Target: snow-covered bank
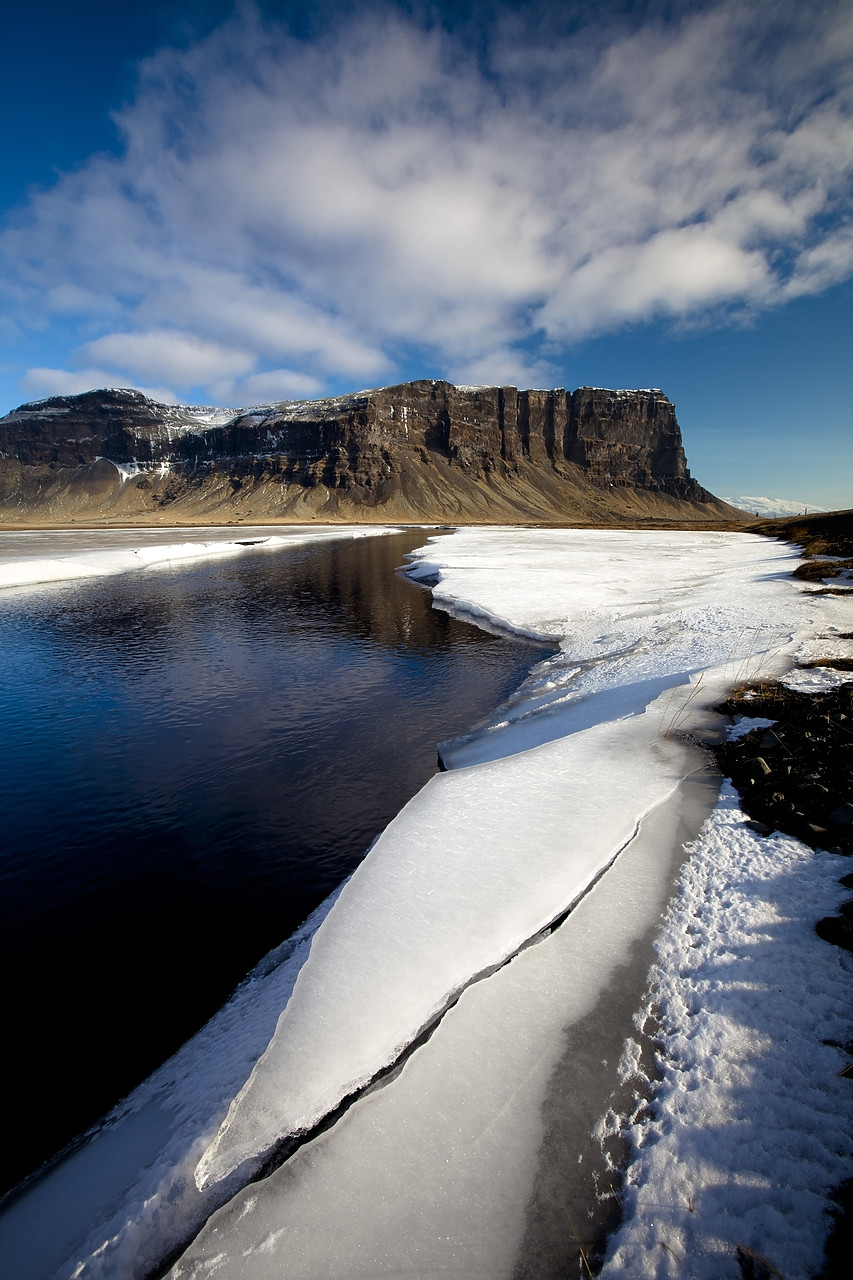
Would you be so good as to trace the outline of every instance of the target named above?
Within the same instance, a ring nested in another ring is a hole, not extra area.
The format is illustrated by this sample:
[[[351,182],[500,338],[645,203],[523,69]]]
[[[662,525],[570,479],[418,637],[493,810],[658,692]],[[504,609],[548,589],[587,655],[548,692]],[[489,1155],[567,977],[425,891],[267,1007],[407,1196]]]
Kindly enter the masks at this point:
[[[397,817],[356,872],[317,938],[274,1037],[197,1171],[200,1187],[258,1160],[281,1138],[304,1132],[399,1055],[471,980],[497,966],[568,907],[627,844],[642,817],[673,792],[692,765],[677,756],[671,730],[688,725],[700,708],[720,697],[748,665],[777,663],[792,640],[797,598],[780,570],[794,558],[788,549],[745,535],[466,529],[434,542],[414,573],[440,574],[434,602],[468,618],[560,641],[560,653],[537,668],[506,714],[455,752],[443,749],[445,764],[470,766],[436,777]]]
[[[83,578],[112,576],[163,565],[239,554],[248,549],[276,551],[299,543],[368,536],[390,531],[388,527],[355,526],[323,527],[306,526],[244,526],[238,530],[219,527],[189,529],[179,528],[121,530],[65,530],[0,532],[0,589],[67,581]]]
[[[220,1138],[199,1164],[198,1185],[206,1186],[266,1152],[279,1137],[309,1131],[346,1096],[363,1087],[440,1015],[472,980],[497,968],[565,911],[632,840],[643,817],[670,797],[695,762],[680,742],[658,737],[662,708],[656,704],[647,714],[599,726],[506,759],[435,776],[384,832],[353,877],[315,940],[275,1036],[231,1109]]]
[[[570,1109],[579,1143],[602,1115],[624,1032],[611,1051],[595,1015],[620,1005],[628,1030],[649,970],[646,949],[669,896],[682,841],[697,831],[702,816],[684,809],[687,776],[704,765],[700,754],[677,736],[680,730],[711,726],[705,709],[736,680],[782,670],[804,641],[832,628],[850,631],[846,601],[813,595],[787,576],[795,558],[788,548],[744,534],[464,530],[434,542],[418,557],[416,573],[441,577],[434,595],[442,606],[499,627],[553,638],[559,647],[488,726],[443,750],[451,771],[433,780],[388,828],[322,923],[299,970],[276,990],[255,1030],[242,996],[168,1067],[157,1096],[140,1091],[126,1109],[149,1144],[118,1173],[118,1147],[96,1167],[108,1187],[54,1267],[17,1274],[126,1278],[146,1276],[220,1204],[174,1274],[223,1276],[478,1275],[525,1274],[552,1114]],[[398,1050],[449,1003],[433,1033],[380,1088],[363,1096],[270,1178],[237,1193],[247,1171],[292,1127],[304,1127]],[[244,1080],[248,1083],[217,1139],[217,1127]],[[530,1277],[567,1273],[556,1257]],[[785,1053],[775,1022],[767,1031],[777,1056]],[[575,909],[553,933],[546,928],[577,898]],[[51,1217],[30,1198],[31,1223]],[[784,935],[772,943],[784,974]]]
[[[819,939],[814,923],[838,898],[842,864],[836,855],[813,851],[790,836],[758,837],[739,808],[737,794],[725,783],[720,802],[696,842],[657,945],[659,959],[643,1015],[655,1019],[664,1080],[655,1088],[655,1117],[628,1129],[635,1147],[623,1193],[627,1221],[615,1237],[602,1276],[610,1280],[674,1276],[703,1280],[739,1277],[737,1245],[763,1256],[790,1280],[807,1280],[819,1270],[828,1225],[825,1212],[829,1193],[849,1175],[853,1156],[853,1110],[850,1080],[839,1075],[850,1059],[839,1047],[850,1039],[850,990],[853,956]],[[630,1042],[621,1068],[626,1076],[644,1075]]]

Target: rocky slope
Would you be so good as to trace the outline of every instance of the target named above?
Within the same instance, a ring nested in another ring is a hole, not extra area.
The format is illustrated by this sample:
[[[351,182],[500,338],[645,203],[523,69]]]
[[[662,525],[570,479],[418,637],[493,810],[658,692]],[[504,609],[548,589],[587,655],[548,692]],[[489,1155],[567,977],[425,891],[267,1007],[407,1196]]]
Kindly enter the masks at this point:
[[[657,518],[699,520],[738,519],[738,514],[703,489],[689,474],[673,404],[659,390],[611,391],[594,388],[520,391],[513,387],[454,387],[447,382],[424,380],[326,400],[286,402],[239,410],[165,406],[134,390],[110,389],[25,404],[0,420],[0,520],[7,523],[111,520],[178,523],[264,520],[592,522]]]

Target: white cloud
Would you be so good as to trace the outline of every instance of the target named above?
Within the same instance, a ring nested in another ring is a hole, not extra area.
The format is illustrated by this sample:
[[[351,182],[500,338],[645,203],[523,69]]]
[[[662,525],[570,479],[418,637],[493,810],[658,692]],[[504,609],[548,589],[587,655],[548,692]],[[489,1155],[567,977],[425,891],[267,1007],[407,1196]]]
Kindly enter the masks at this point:
[[[846,279],[853,273],[853,227],[847,225],[827,235],[821,242],[803,251],[798,258],[796,270],[785,287],[786,296],[796,296],[818,292],[822,289]]]
[[[272,402],[283,400],[316,398],[323,393],[323,384],[316,378],[285,368],[281,368],[251,375],[241,380],[214,383],[211,388],[217,403],[247,405]]]
[[[93,360],[110,368],[126,370],[141,378],[162,377],[178,387],[190,387],[207,383],[216,378],[245,375],[254,365],[256,358],[253,353],[244,349],[228,347],[192,334],[166,329],[159,329],[136,333],[110,333],[86,344],[78,352],[85,360]]]
[[[562,292],[554,295],[540,313],[545,328],[553,337],[582,335],[612,322],[641,319],[658,314],[680,315],[733,298],[750,298],[756,302],[769,292],[767,261],[759,251],[749,252],[717,236],[712,229],[702,226],[661,231],[641,244],[621,245],[603,250],[568,276]]]
[[[487,355],[454,366],[454,380],[460,385],[510,386],[529,388],[551,388],[558,373],[547,360],[535,360],[525,359],[524,355],[515,350],[506,348],[493,350]]]
[[[130,388],[138,390],[152,399],[165,404],[182,403],[169,388],[161,386],[146,387],[138,385],[128,378],[117,380],[114,374],[96,369],[87,369],[76,371],[45,367],[34,367],[27,371],[20,383],[23,393],[33,399],[37,399],[60,395],[75,395],[88,391],[109,388]]]
[[[189,392],[259,394],[282,383],[283,394],[314,394],[331,378],[367,383],[393,377],[395,362],[415,351],[430,369],[467,381],[477,370],[542,380],[553,345],[658,316],[691,321],[716,308],[765,306],[846,278],[853,266],[844,220],[853,161],[849,59],[853,28],[846,5],[825,0],[805,10],[789,0],[767,6],[726,0],[685,13],[676,21],[554,35],[511,7],[493,28],[482,61],[458,38],[387,11],[347,22],[310,44],[246,11],[186,51],[164,50],[143,65],[137,98],[118,114],[126,149],[118,158],[98,156],[39,195],[4,236],[7,310],[22,325],[76,314],[94,336],[78,350],[80,359]]]

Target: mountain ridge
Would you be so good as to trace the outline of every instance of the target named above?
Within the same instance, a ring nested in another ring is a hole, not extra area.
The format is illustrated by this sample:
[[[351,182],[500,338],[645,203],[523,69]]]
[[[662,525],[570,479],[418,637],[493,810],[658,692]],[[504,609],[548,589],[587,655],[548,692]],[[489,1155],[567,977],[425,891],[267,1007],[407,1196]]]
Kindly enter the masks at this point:
[[[25,403],[0,420],[0,518],[7,522],[102,520],[189,523],[250,520],[378,522],[547,522],[655,519],[731,520],[743,517],[698,484],[688,470],[674,404],[657,388],[615,391],[601,388],[522,390],[512,387],[456,387],[442,380],[421,380],[316,400],[291,400],[233,409],[158,404],[134,389],[112,388]]]

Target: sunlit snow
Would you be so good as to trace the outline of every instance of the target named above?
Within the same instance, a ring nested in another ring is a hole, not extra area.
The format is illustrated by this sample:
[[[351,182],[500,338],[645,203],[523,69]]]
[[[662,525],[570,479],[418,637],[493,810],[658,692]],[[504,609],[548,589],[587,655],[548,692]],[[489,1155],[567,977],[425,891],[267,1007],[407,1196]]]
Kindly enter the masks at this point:
[[[671,908],[657,946],[659,957],[646,1007],[662,1023],[657,1035],[665,1076],[657,1092],[656,1114],[633,1131],[636,1154],[623,1195],[627,1221],[614,1238],[602,1277],[611,1280],[690,1275],[691,1280],[741,1279],[735,1247],[754,1250],[789,1280],[806,1280],[818,1272],[828,1225],[826,1210],[829,1193],[849,1175],[853,1144],[849,1081],[839,1076],[849,1060],[839,1046],[849,1039],[851,957],[819,939],[813,924],[838,902],[839,861],[834,854],[814,852],[790,836],[757,837],[739,808],[736,793],[726,784],[717,810],[703,830],[683,874],[681,892]],[[630,1042],[622,1066],[624,1074],[644,1076]]]
[[[659,909],[662,843],[625,840],[625,828],[666,812],[677,779],[698,766],[695,755],[675,736],[702,723],[705,708],[737,680],[782,672],[806,639],[842,625],[846,602],[819,600],[790,581],[791,550],[742,535],[466,531],[422,553],[421,573],[441,577],[435,600],[455,613],[561,640],[561,655],[546,661],[494,727],[464,743],[466,766],[434,780],[398,817],[354,876],[316,936],[273,1040],[199,1168],[202,1184],[269,1148],[273,1135],[305,1127],[387,1060],[460,988],[498,963],[540,922],[555,915],[621,847],[623,854],[557,932],[466,991],[394,1083],[368,1096],[260,1187],[250,1187],[213,1218],[174,1274],[269,1277],[286,1257],[297,1275],[512,1275],[542,1136],[540,1110],[561,1035],[602,990],[608,963],[631,964],[625,917]],[[809,986],[831,990],[839,956],[813,935],[813,920],[801,911],[783,940],[808,951]],[[759,1178],[766,1201],[786,1138],[781,1107],[773,1134],[755,1134],[748,1180]],[[788,1185],[764,1218],[790,1211],[798,1180],[797,1162],[787,1158]],[[832,910],[833,885],[826,863],[808,909]],[[769,1041],[786,1005],[802,1001],[801,983],[770,1004]],[[717,929],[723,933],[730,900],[724,875],[717,889]],[[562,948],[585,950],[593,965],[561,968]],[[827,1224],[819,1217],[802,1251],[819,1251]],[[658,1245],[640,1269],[616,1274],[660,1275]],[[638,858],[633,893],[625,897],[623,878]],[[736,1199],[741,1174],[732,1166],[724,1175]],[[839,1170],[829,1161],[821,1185],[825,1193]],[[712,1049],[723,1061],[726,1047],[720,1036]],[[600,913],[591,929],[586,922],[594,903]],[[758,902],[756,921],[771,910]],[[444,759],[461,760],[449,745]]]
[[[798,595],[783,572],[795,557],[789,548],[744,534],[512,530],[460,530],[452,540],[439,539],[418,559],[420,573],[441,574],[434,602],[464,617],[560,641],[560,657],[543,664],[506,716],[457,751],[444,749],[445,762],[469,766],[435,778],[394,820],[353,877],[316,939],[272,1042],[234,1104],[217,1140],[201,1160],[197,1175],[201,1187],[262,1156],[282,1137],[306,1131],[396,1057],[472,979],[498,965],[566,908],[627,843],[642,815],[672,792],[688,767],[673,762],[668,736],[745,674],[784,669],[797,627],[806,629],[815,613],[813,599]],[[656,716],[642,713],[656,700]]]
[[[772,518],[824,512],[824,508],[792,499],[749,495],[721,497],[723,502],[761,518]]]

